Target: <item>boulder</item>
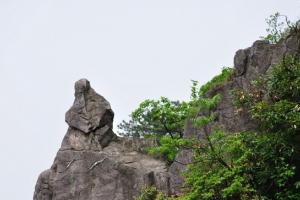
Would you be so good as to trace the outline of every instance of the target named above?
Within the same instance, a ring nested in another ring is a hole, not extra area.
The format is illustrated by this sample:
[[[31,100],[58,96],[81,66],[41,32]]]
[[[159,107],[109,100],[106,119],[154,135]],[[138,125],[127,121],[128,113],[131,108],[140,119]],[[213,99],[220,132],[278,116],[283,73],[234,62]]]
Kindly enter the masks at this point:
[[[80,130],[85,133],[88,133],[100,127],[107,126],[112,128],[114,114],[112,110],[108,101],[103,97],[95,92],[93,88],[91,88],[90,83],[87,79],[79,79],[75,84],[75,99],[72,107],[66,112],[65,119],[69,126]]]

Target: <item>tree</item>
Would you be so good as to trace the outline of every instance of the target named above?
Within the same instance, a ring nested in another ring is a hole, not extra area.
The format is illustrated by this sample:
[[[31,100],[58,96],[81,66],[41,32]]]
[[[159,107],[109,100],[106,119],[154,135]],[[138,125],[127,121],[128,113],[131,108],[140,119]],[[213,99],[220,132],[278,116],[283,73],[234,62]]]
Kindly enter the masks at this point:
[[[120,135],[135,137],[143,137],[151,135],[160,136],[168,135],[172,138],[177,137],[182,137],[184,128],[185,121],[187,117],[189,106],[189,104],[183,101],[172,101],[165,97],[162,97],[158,100],[146,100],[141,103],[137,109],[132,112],[130,116],[131,118],[128,122],[123,120],[124,121],[117,126],[121,130]]]
[[[268,34],[268,35],[262,38],[268,41],[272,44],[276,44],[277,43],[283,38],[287,36],[290,32],[291,31],[297,28],[297,23],[293,23],[289,20],[287,16],[283,15],[282,15],[278,12],[274,13],[276,14],[270,15],[266,20],[268,27],[266,30]]]
[[[206,92],[213,88],[223,84],[223,82],[227,81],[233,75],[233,69],[224,67],[221,74],[215,77],[210,81],[204,85],[200,87],[199,86],[197,81],[192,81],[191,94],[191,98],[189,102],[181,101],[172,101],[165,97],[162,97],[158,100],[150,100],[148,99],[140,103],[139,107],[131,113],[129,121],[122,121],[117,127],[122,131],[118,133],[123,136],[136,137],[143,137],[152,135],[160,137],[163,136],[169,136],[174,139],[182,138],[186,119],[192,117],[190,116],[195,115],[202,109],[212,107],[218,102],[220,98],[219,95],[215,96],[212,100],[205,98]]]

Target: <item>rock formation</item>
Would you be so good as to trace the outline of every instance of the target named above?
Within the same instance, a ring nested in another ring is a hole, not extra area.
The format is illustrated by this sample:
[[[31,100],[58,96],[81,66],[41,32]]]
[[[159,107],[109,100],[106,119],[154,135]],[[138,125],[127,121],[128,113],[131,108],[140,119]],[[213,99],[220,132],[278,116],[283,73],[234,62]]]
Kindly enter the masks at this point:
[[[147,185],[154,185],[161,190],[167,193],[169,192],[167,167],[165,163],[150,157],[142,153],[144,148],[152,142],[141,139],[120,138],[116,136],[112,130],[114,114],[107,100],[92,89],[88,80],[82,79],[75,83],[75,100],[73,105],[66,114],[65,119],[69,126],[67,133],[64,138],[61,147],[58,152],[51,168],[41,173],[36,184],[33,200],[69,200],[73,199],[80,200],[130,200],[137,196],[143,187]]]
[[[233,103],[232,89],[236,89],[241,88],[246,91],[249,87],[250,82],[259,76],[267,73],[271,70],[273,65],[279,63],[284,56],[297,54],[300,55],[300,32],[291,33],[291,34],[276,44],[271,44],[266,41],[258,40],[251,47],[237,51],[234,58],[234,75],[230,81],[223,85],[214,89],[208,93],[210,97],[218,93],[222,95],[222,99],[215,111],[217,112],[216,120],[208,130],[212,130],[213,126],[223,125],[229,132],[239,132],[245,130],[252,130],[257,128],[257,124],[250,117],[247,111],[243,110],[237,112]],[[182,171],[186,169],[186,163],[190,163],[192,158],[191,150],[183,150],[177,155],[176,160],[180,162],[175,162],[169,167],[170,177],[170,187],[171,193],[179,193],[183,182],[183,178],[180,175]],[[205,130],[201,129],[197,130],[189,121],[184,132],[184,137],[196,136],[200,138],[202,137]]]
[[[164,162],[150,157],[143,153],[144,148],[155,143],[150,140],[123,138],[117,137],[112,130],[114,114],[108,102],[94,91],[87,80],[83,79],[76,82],[75,87],[75,100],[73,105],[66,114],[66,118],[69,128],[51,168],[40,174],[35,189],[34,200],[69,200],[73,199],[84,200],[131,200],[140,193],[142,187],[146,185],[155,185],[158,189],[170,194],[179,193],[184,179],[179,175],[186,169],[186,165],[192,161],[192,154],[190,150],[183,150],[179,152],[174,163],[168,168]],[[234,60],[234,76],[225,84],[215,88],[208,92],[209,98],[219,92],[222,96],[222,100],[216,108],[216,119],[207,130],[211,130],[215,126],[222,124],[229,132],[236,132],[257,129],[257,124],[249,116],[247,111],[243,110],[236,112],[231,91],[239,88],[247,90],[251,81],[262,74],[269,73],[273,65],[279,62],[285,55],[300,54],[300,33],[292,33],[277,44],[270,44],[265,41],[256,41],[251,47],[237,51]],[[183,135],[187,138],[192,136],[203,137],[204,130],[195,128],[189,121]]]

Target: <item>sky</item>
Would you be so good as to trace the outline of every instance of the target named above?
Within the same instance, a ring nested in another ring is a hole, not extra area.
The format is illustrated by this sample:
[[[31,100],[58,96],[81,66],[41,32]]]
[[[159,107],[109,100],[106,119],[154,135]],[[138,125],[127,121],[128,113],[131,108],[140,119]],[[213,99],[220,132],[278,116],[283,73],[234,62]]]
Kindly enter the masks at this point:
[[[87,78],[95,90],[109,101],[115,113],[115,126],[124,119],[145,99],[154,99],[164,96],[176,100],[189,100],[191,80],[197,80],[203,84],[219,72],[223,66],[233,66],[233,56],[238,49],[249,47],[256,40],[266,34],[265,18],[277,11],[288,16],[292,21],[300,18],[300,0],[215,0],[203,1],[197,0],[112,0],[108,1],[98,0],[0,0],[0,103],[1,107],[0,122],[1,133],[0,148],[0,188],[1,200],[32,200],[35,184],[40,172],[50,168],[67,129],[67,125],[64,121],[64,115],[73,103],[74,82],[81,78]]]

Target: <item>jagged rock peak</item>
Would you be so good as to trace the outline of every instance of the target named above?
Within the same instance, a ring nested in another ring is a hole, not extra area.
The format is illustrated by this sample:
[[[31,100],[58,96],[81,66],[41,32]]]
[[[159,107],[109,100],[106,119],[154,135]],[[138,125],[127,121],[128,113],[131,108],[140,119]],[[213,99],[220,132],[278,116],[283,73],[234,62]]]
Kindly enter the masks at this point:
[[[94,89],[90,86],[90,82],[86,79],[79,79],[75,84],[75,99],[73,104],[71,108],[66,112],[65,119],[69,126],[73,128],[77,129],[85,133],[89,133],[99,128],[103,127],[107,125],[108,127],[112,128],[114,114],[108,101],[102,96],[96,93]]]
[[[37,181],[33,199],[40,200],[131,200],[138,196],[144,186],[148,186],[155,185],[158,189],[167,193],[169,192],[169,172],[168,174],[166,163],[162,161],[143,154],[144,150],[151,145],[155,145],[154,141],[144,140],[145,139],[120,138],[116,136],[112,129],[113,117],[114,115],[109,103],[92,89],[88,80],[82,79],[75,83],[75,100],[73,105],[66,114],[66,121],[70,126],[63,140],[62,144],[50,169],[41,173]]]

